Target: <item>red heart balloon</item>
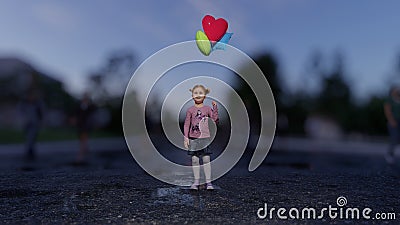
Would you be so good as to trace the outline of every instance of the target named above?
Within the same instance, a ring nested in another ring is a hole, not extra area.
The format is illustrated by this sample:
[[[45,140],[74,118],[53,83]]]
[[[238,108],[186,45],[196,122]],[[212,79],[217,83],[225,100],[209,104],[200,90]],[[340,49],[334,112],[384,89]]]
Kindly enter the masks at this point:
[[[228,24],[226,20],[222,18],[220,18],[216,20],[213,16],[209,15],[206,15],[202,20],[202,24],[204,31],[204,32],[210,41],[215,42],[219,41],[223,36],[226,32],[228,28]]]

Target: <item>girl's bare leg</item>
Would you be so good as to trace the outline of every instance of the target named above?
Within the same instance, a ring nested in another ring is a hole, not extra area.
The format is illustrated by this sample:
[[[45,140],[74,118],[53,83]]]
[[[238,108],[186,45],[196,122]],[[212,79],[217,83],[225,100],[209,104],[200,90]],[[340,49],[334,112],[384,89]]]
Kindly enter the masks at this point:
[[[210,156],[208,155],[204,155],[202,158],[203,162],[204,172],[206,180],[206,183],[211,183],[211,171]]]
[[[192,165],[194,176],[195,181],[199,181],[200,177],[200,168],[199,157],[196,156],[192,156]]]
[[[200,177],[200,168],[199,157],[195,156],[192,156],[192,166],[194,177],[194,182],[191,187],[191,189],[198,189]]]

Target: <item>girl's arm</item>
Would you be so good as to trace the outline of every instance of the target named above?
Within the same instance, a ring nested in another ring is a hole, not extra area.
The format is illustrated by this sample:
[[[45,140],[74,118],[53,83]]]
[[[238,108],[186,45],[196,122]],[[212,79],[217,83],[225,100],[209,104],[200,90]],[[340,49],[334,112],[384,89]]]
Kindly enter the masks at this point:
[[[397,125],[397,121],[395,119],[392,113],[391,106],[389,103],[385,103],[384,106],[384,110],[386,118],[391,126],[394,127]]]
[[[191,114],[189,110],[187,110],[186,115],[185,121],[184,124],[184,136],[187,138],[189,138],[189,131],[191,120]]]
[[[214,101],[212,101],[212,104],[213,108],[210,113],[211,114],[210,116],[212,120],[216,123],[218,123],[219,120],[218,116],[218,112],[217,103]]]

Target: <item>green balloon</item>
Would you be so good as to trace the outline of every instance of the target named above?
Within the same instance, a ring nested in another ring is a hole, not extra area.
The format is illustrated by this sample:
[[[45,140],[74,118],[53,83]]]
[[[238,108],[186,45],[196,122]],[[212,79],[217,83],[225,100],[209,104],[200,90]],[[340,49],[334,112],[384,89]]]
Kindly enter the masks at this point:
[[[196,43],[199,49],[204,55],[208,56],[211,52],[211,44],[208,38],[205,33],[204,33],[200,30],[198,30],[196,34]]]

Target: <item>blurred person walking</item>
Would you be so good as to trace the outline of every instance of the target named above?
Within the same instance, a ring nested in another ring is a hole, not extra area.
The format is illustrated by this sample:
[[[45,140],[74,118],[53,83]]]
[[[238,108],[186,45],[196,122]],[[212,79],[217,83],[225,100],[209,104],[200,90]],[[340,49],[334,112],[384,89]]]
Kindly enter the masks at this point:
[[[385,158],[388,163],[393,163],[395,158],[395,149],[398,144],[399,144],[400,138],[400,88],[394,86],[390,88],[390,89],[388,98],[384,104],[384,111],[388,124],[387,124],[390,137],[390,142],[389,147],[385,155]]]
[[[79,164],[83,164],[85,161],[87,154],[89,150],[88,142],[89,134],[91,130],[92,126],[92,116],[96,109],[95,105],[92,102],[88,93],[84,93],[84,94],[76,110],[76,115],[75,115],[78,134],[79,139],[80,143],[80,148],[77,156],[76,163]]]
[[[26,159],[32,160],[36,157],[35,150],[35,146],[43,117],[45,105],[40,96],[39,92],[36,90],[29,92],[19,105],[19,109],[23,117],[23,125],[25,136]]]

